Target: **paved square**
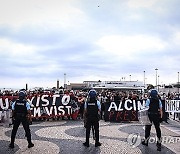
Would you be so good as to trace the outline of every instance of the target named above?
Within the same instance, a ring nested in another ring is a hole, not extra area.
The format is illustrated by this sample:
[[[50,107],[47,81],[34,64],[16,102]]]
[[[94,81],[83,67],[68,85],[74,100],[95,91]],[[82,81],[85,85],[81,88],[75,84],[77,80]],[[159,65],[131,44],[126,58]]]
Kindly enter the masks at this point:
[[[14,149],[9,149],[8,146],[10,142],[10,138],[12,127],[7,128],[0,126],[0,154],[9,154],[18,153],[29,154],[40,153],[44,154],[48,153],[55,154],[97,154],[102,153],[102,154],[133,153],[144,153],[148,154],[157,153],[167,153],[169,154],[180,153],[180,141],[176,143],[172,141],[169,143],[163,143],[161,152],[156,151],[156,143],[149,143],[148,147],[141,145],[136,135],[142,138],[144,137],[144,127],[136,122],[128,123],[115,123],[100,121],[100,141],[103,145],[100,147],[94,147],[94,141],[91,134],[90,141],[90,147],[86,148],[82,144],[85,140],[85,129],[83,126],[83,120],[62,120],[60,121],[56,121],[34,122],[30,127],[32,135],[32,140],[35,145],[34,147],[29,149],[27,146],[27,142],[25,136],[24,131],[22,126],[19,127],[16,137]],[[161,125],[162,137],[176,137],[180,138],[180,134],[172,130],[168,129],[168,127],[172,128],[171,124]],[[155,137],[156,135],[154,127],[152,127],[151,133],[151,137]],[[129,138],[132,136],[136,138],[133,139]],[[130,145],[131,140],[134,146]],[[178,124],[176,130],[179,126]]]

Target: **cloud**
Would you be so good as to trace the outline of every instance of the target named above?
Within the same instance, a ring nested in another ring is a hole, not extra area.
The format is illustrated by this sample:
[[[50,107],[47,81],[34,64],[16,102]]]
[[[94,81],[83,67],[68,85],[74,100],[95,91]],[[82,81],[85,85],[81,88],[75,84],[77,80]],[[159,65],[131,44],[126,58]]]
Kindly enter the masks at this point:
[[[62,28],[67,29],[71,27],[74,27],[76,25],[73,23],[78,23],[80,24],[87,20],[83,12],[77,8],[73,6],[74,2],[72,0],[68,1],[61,1],[55,0],[52,2],[48,0],[40,0],[38,1],[34,0],[30,1],[26,0],[22,0],[12,1],[9,0],[1,2],[0,9],[0,15],[1,19],[0,21],[0,25],[8,25],[18,29],[25,25],[28,26],[28,25],[37,26],[41,26],[45,29],[50,28],[57,28],[55,29]]]
[[[17,43],[7,39],[0,39],[0,52],[1,54],[8,55],[14,57],[19,57],[23,56],[32,55],[36,53],[37,49],[37,47],[36,46],[26,45],[25,45],[21,43]]]
[[[155,83],[155,68],[158,68],[158,72],[161,77],[162,82],[175,82],[176,78],[172,76],[168,78],[169,74],[176,74],[180,62],[179,51],[180,32],[179,27],[179,16],[180,12],[178,8],[179,1],[149,0],[150,1],[140,0],[129,0],[125,1],[113,0],[114,1],[81,0],[73,1],[75,0],[62,1],[56,0],[52,1],[48,0],[20,0],[12,1],[8,0],[4,1],[0,0],[0,59],[1,63],[0,78],[0,84],[4,86],[8,85],[20,86],[21,80],[23,85],[27,82],[31,85],[36,85],[52,86],[58,78],[63,84],[63,74],[67,73],[67,81],[74,82],[81,82],[85,80],[118,80],[125,76],[128,80],[130,73],[132,76],[132,80],[143,80],[143,71],[145,70],[147,74],[147,83]]]
[[[132,56],[136,54],[137,53],[149,51],[153,50],[157,51],[161,51],[166,48],[166,44],[164,41],[157,37],[144,35],[125,36],[117,35],[111,35],[109,36],[105,36],[99,39],[100,40],[96,43],[106,52],[108,52],[116,55],[123,56]]]
[[[179,31],[175,31],[172,36],[172,40],[175,45],[179,46],[180,44],[179,45],[180,39],[180,29]]]
[[[128,0],[128,6],[131,8],[137,8],[135,9],[140,8],[151,8],[152,6],[158,2],[158,0],[147,0],[149,1],[145,0]]]

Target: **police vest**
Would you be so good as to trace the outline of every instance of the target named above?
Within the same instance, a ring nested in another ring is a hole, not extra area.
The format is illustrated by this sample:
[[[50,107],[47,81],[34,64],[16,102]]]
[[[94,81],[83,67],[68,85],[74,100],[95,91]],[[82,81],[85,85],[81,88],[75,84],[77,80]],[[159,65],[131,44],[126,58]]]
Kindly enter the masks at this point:
[[[149,110],[147,111],[154,113],[158,113],[159,107],[159,99],[157,98],[150,98]]]
[[[23,115],[27,115],[26,101],[24,100],[18,100],[20,99],[16,100],[15,105],[15,111],[14,109],[15,115],[21,115],[19,114]]]
[[[93,102],[88,101],[87,104],[87,117],[92,118],[98,118],[98,111],[97,100],[96,100]]]

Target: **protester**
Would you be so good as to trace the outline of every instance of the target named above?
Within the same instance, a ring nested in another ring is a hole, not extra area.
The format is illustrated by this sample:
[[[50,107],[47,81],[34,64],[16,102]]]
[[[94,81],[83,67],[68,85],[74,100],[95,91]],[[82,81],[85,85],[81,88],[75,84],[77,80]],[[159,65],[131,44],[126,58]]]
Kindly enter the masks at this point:
[[[78,103],[80,107],[79,112],[80,118],[83,119],[84,109],[85,98],[84,98],[82,94],[79,94],[78,97]]]
[[[102,93],[100,98],[101,108],[101,119],[104,119],[105,109],[105,104],[107,100],[107,98],[105,94],[106,93]]]
[[[165,112],[165,108],[166,96],[164,92],[163,95],[161,97],[162,106],[163,114],[163,121],[167,123],[169,122],[167,121],[168,119],[168,114],[169,113]]]
[[[71,116],[72,119],[75,120],[77,118],[79,110],[78,102],[78,98],[72,89],[69,93],[70,97],[70,103],[72,111]],[[68,118],[70,121],[70,117],[68,114]]]
[[[75,113],[73,112],[75,111],[80,114],[78,116],[82,118],[83,109],[85,100],[82,100],[87,97],[88,92],[84,90],[76,90],[72,91],[64,89],[54,89],[56,88],[42,90],[44,89],[33,88],[35,89],[31,90],[33,89],[26,91],[27,95],[27,97],[30,101],[34,98],[36,99],[40,97],[40,100],[43,95],[47,95],[47,97],[53,97],[54,94],[59,94],[63,104],[67,104],[72,107],[71,108],[71,113]],[[109,121],[109,115],[107,111],[109,106],[110,106],[111,102],[117,102],[122,101],[122,106],[125,104],[123,104],[127,99],[136,100],[146,100],[147,98],[147,93],[143,93],[139,92],[136,90],[130,90],[106,89],[108,90],[102,89],[98,89],[98,99],[101,103],[101,119],[104,119],[105,121]],[[60,119],[64,119],[64,116],[68,118],[69,119],[73,119],[73,120],[77,119],[77,118],[76,114],[73,114],[73,117],[66,114],[55,114],[57,115],[51,114],[52,115],[46,114],[46,115],[42,117],[43,112],[41,112],[40,115],[33,117],[33,120],[45,120],[54,119],[52,120]],[[1,98],[3,102],[5,102],[5,98],[8,98],[9,102],[9,106],[11,104],[10,102],[13,101],[13,102],[17,99],[18,95],[18,91],[17,90],[7,89],[0,89],[1,94],[0,97]],[[166,111],[165,113],[165,102],[162,96],[163,113],[164,111],[163,117],[163,121],[167,122],[168,117],[173,119],[173,115],[174,116],[174,120],[178,120],[180,118],[180,114],[172,112],[167,113]],[[178,98],[178,93],[176,92],[170,92],[170,90],[168,94],[167,92],[167,99],[172,100],[177,100]],[[46,111],[44,107],[41,107],[41,111]],[[3,110],[0,106],[0,113]],[[76,101],[71,101],[74,100]]]

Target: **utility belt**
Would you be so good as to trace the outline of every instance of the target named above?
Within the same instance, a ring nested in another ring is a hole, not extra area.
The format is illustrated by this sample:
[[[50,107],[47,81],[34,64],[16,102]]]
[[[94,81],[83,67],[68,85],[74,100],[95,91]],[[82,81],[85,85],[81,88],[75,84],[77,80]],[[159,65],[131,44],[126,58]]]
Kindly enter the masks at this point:
[[[87,119],[91,119],[92,121],[92,119],[97,120],[99,121],[100,119],[100,115],[98,114],[96,115],[87,115],[86,117]]]
[[[151,115],[159,115],[159,112],[152,112],[148,111],[148,114]]]
[[[86,117],[89,118],[95,118],[99,116],[97,115],[91,115],[87,114]]]
[[[23,113],[15,113],[15,117],[19,118],[23,118],[26,117],[27,114]]]

